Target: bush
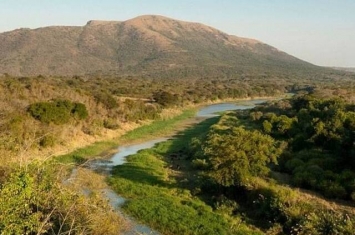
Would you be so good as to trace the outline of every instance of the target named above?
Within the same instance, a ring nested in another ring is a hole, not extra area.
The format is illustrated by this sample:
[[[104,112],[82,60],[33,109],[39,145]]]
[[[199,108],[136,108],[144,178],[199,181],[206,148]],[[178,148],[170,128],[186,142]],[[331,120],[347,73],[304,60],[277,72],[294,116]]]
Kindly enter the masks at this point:
[[[94,99],[95,97],[96,101],[102,103],[105,107],[109,109],[113,109],[118,107],[118,104],[115,98],[111,95],[107,93],[103,92],[99,92],[94,94]]]
[[[285,167],[286,168],[288,172],[292,173],[295,169],[304,165],[304,162],[301,160],[297,158],[294,158],[286,162]]]
[[[177,104],[178,102],[178,98],[176,95],[169,93],[171,92],[163,91],[158,91],[153,94],[153,100],[157,103],[165,107],[173,106]]]
[[[52,170],[54,165],[38,165],[34,163],[24,168],[16,168],[6,181],[0,188],[0,234],[39,234],[119,234],[120,221],[117,215],[111,211],[106,202],[93,194],[85,196],[74,192],[67,187],[63,187],[60,182],[56,179],[56,172]]]
[[[65,124],[69,122],[71,117],[77,117],[80,119],[85,119],[88,115],[88,113],[85,105],[80,103],[73,103],[67,100],[57,100],[49,102],[40,102],[29,105],[28,111],[32,117],[44,123]]]
[[[305,167],[301,166],[297,167],[294,171],[295,171],[293,178],[293,182],[294,182],[296,186],[304,187],[308,188],[317,189],[318,186],[320,181],[321,181],[324,174],[324,173],[323,169],[316,165],[311,165]]]
[[[73,115],[81,120],[86,119],[88,116],[88,112],[85,105],[81,103],[74,103],[74,106],[72,110],[71,111]]]
[[[200,170],[204,170],[209,168],[209,164],[206,161],[206,159],[194,159],[192,162],[193,167]]]
[[[59,229],[61,216],[59,215],[65,211],[60,211],[64,205],[64,196],[59,190],[51,177],[50,178],[49,172],[42,169],[35,168],[33,164],[27,169],[17,169],[0,189],[0,234],[44,234],[50,230],[55,231]],[[65,223],[63,223],[63,229],[65,230]],[[71,224],[66,224],[69,229]]]
[[[237,202],[233,200],[231,200],[226,197],[222,195],[222,196],[217,199],[214,205],[215,208],[218,213],[226,215],[233,215],[233,213],[239,209],[239,206]]]
[[[269,134],[270,132],[271,134],[272,128],[273,128],[272,123],[268,122],[270,121],[265,120],[263,123],[263,128],[264,132]]]
[[[54,136],[48,135],[40,139],[39,145],[44,148],[49,147],[51,147],[55,145],[56,140]]]
[[[349,215],[341,213],[334,212],[334,211],[323,210],[316,213],[313,212],[308,215],[304,217],[303,221],[301,221],[300,226],[300,233],[296,233],[304,235],[308,234],[323,235],[344,234],[349,235],[353,234],[355,227],[354,220],[349,217]]]
[[[103,126],[108,129],[114,130],[119,129],[120,126],[119,125],[116,120],[112,119],[105,119],[103,123]]]
[[[345,199],[347,193],[344,187],[339,184],[340,183],[329,181],[323,181],[320,186],[322,191],[325,196],[330,198]]]

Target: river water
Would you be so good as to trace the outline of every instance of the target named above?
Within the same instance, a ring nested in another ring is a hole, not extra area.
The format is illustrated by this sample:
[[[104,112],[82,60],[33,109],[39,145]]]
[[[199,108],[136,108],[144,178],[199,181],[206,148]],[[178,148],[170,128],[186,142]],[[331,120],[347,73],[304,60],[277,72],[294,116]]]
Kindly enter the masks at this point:
[[[211,117],[220,115],[218,113],[231,110],[241,110],[250,109],[254,107],[258,104],[264,103],[267,100],[263,99],[256,99],[254,100],[250,100],[242,101],[234,103],[221,103],[209,105],[204,107],[197,112],[196,117]]]
[[[95,161],[90,164],[90,169],[101,169],[101,171],[104,167],[106,171],[110,171],[114,166],[124,164],[126,160],[124,159],[128,156],[136,153],[141,150],[151,148],[156,144],[167,140],[167,138],[158,138],[143,143],[124,146],[119,146],[117,153],[112,156],[112,158],[107,161]],[[210,105],[204,107],[199,110],[196,115],[197,118],[206,118],[216,116],[218,116],[218,113],[231,110],[241,110],[250,109],[254,107],[258,104],[268,101],[264,99],[256,99],[254,100],[250,100],[242,101],[234,103],[222,103]],[[120,196],[110,189],[105,189],[104,194],[110,203],[117,211],[121,215],[130,223],[131,227],[130,231],[124,233],[125,235],[146,234],[158,235],[159,233],[155,231],[144,225],[138,223],[128,216],[123,214],[120,207],[125,203],[126,199]]]

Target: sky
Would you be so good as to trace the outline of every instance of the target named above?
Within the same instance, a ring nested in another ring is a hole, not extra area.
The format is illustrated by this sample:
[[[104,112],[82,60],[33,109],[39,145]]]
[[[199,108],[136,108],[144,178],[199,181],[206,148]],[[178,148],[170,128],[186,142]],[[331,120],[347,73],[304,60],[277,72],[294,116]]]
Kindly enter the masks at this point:
[[[78,26],[85,25],[88,20],[107,20],[124,21],[140,15],[161,15],[180,20],[198,22],[211,26],[231,35],[256,39],[268,44],[299,58],[317,65],[324,66],[355,67],[355,0],[124,0],[33,0],[0,0],[0,33],[20,28],[35,28],[55,25]]]

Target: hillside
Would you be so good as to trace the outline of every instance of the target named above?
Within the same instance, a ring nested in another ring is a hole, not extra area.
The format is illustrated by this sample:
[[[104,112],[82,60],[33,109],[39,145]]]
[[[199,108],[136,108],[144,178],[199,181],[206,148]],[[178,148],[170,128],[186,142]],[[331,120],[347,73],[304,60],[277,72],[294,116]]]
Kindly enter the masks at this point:
[[[57,26],[34,29],[20,29],[0,34],[0,73],[7,73],[14,76],[53,75],[70,76],[74,75],[97,74],[125,76],[126,75],[142,75],[166,77],[172,76],[177,77],[229,77],[239,74],[258,74],[271,73],[276,75],[317,71],[321,71],[324,69],[298,59],[259,41],[229,35],[218,30],[198,23],[183,22],[160,16],[142,16],[122,22],[116,21],[89,21],[86,25],[81,27]]]
[[[355,73],[355,67],[334,67],[332,68],[337,70],[349,72]]]

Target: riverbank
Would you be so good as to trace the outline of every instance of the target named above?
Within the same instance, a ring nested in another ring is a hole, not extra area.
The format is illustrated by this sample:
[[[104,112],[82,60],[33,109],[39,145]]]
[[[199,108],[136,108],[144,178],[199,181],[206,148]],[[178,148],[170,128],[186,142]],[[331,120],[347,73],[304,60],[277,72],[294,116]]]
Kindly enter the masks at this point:
[[[203,176],[199,175],[197,170],[192,167],[190,157],[186,151],[192,140],[207,131],[209,127],[218,121],[219,117],[215,117],[203,121],[184,130],[178,133],[177,137],[157,144],[152,148],[141,150],[137,153],[126,158],[127,164],[115,166],[112,172],[112,177],[109,178],[109,184],[113,190],[127,199],[127,203],[123,207],[124,211],[141,222],[157,230],[163,234],[226,234],[262,234],[258,230],[247,226],[239,216],[226,216],[212,208],[213,202],[199,194],[203,180]],[[179,153],[179,157],[177,159],[170,157]]]
[[[109,180],[111,187],[118,193],[129,200],[123,207],[125,212],[165,234],[285,234],[293,234],[293,231],[302,231],[300,224],[305,223],[311,228],[321,229],[325,226],[343,226],[344,231],[350,231],[354,223],[349,218],[353,216],[353,208],[329,203],[329,201],[277,181],[271,177],[256,178],[249,187],[238,187],[222,188],[212,183],[206,176],[212,171],[198,171],[207,165],[202,156],[198,154],[198,149],[191,148],[201,135],[220,118],[213,118],[204,121],[179,133],[177,137],[158,144],[152,148],[140,151],[136,154],[128,156],[126,164],[115,167]],[[240,126],[234,115],[230,113],[232,125]],[[223,195],[229,190],[229,198]],[[301,234],[317,234],[305,232]],[[341,216],[344,211],[345,218]],[[322,211],[318,216],[317,211]],[[285,225],[285,220],[289,220]]]
[[[63,163],[83,163],[89,159],[98,158],[107,158],[117,152],[117,146],[124,144],[132,144],[141,142],[155,138],[172,136],[177,132],[184,129],[189,126],[198,123],[206,118],[196,118],[194,115],[197,111],[203,107],[214,104],[223,103],[235,103],[257,99],[271,100],[284,98],[288,96],[288,94],[275,97],[253,97],[234,99],[217,100],[209,102],[202,103],[195,105],[190,105],[173,116],[167,115],[162,119],[157,120],[139,125],[135,125],[123,132],[118,133],[116,136],[103,140],[92,142],[88,145],[76,148],[71,151],[67,150],[65,151],[68,153],[57,155],[56,159]]]
[[[142,142],[146,140],[161,137],[165,137],[173,135],[177,131],[181,130],[194,123],[198,122],[198,120],[194,118],[196,111],[195,107],[190,109],[184,110],[181,114],[169,119],[159,120],[154,121],[150,124],[141,126],[127,132],[119,137],[106,141],[102,141],[96,142],[90,145],[76,150],[68,154],[57,156],[56,160],[62,163],[73,163],[80,164],[90,159],[101,158],[106,158],[114,154],[117,150],[117,146],[125,144],[125,145],[130,144]]]
[[[173,118],[155,121],[149,125],[143,126],[131,131],[124,135],[119,139],[108,142],[100,142],[87,148],[81,149],[69,155],[64,155],[59,158],[61,162],[78,164],[83,163],[90,159],[97,158],[106,158],[116,152],[118,145],[126,145],[160,137],[166,137],[176,134],[180,135],[182,130],[188,130],[196,128],[195,135],[204,131],[217,120],[216,118],[207,120],[197,125],[193,125],[205,119],[205,118],[195,118],[196,109],[190,109],[183,112],[183,113]],[[176,190],[181,190],[187,194],[183,197],[187,196],[193,205],[200,205],[205,209],[196,212],[193,208],[179,208],[179,204],[175,203],[177,207],[174,213],[192,214],[188,221],[199,221],[206,227],[207,231],[216,232],[219,234],[224,234],[219,232],[229,227],[229,219],[225,220],[222,216],[213,213],[212,208],[200,199],[196,200],[187,189],[177,187],[172,191],[168,190],[172,195],[176,194]],[[144,187],[139,184],[151,179],[160,174],[164,177],[169,176],[166,180],[172,184],[176,183],[180,176],[177,175],[178,178],[170,177],[177,173],[176,168],[182,167],[186,164],[182,161],[178,163],[179,166],[171,162],[170,165],[175,169],[167,168],[164,164],[159,164],[158,162],[162,163],[161,159],[153,159],[144,155],[143,164],[139,166],[139,172],[128,171],[128,176],[137,176],[135,183],[130,185],[130,189]],[[96,173],[88,171],[80,167],[79,172],[84,170],[86,172],[85,177],[80,177],[80,184],[85,185],[96,191],[105,189],[96,187],[103,184],[100,182],[92,183],[93,178],[98,178]],[[177,139],[167,141],[157,146],[164,146],[164,144],[174,143],[175,146],[181,139],[184,143],[184,138],[175,138]],[[187,223],[186,228],[178,228],[182,231],[188,230],[195,231],[192,224]],[[175,195],[174,198],[168,198],[166,202],[173,202],[181,199],[179,195]],[[192,216],[202,214],[204,219],[199,219]],[[124,185],[122,182],[118,184],[121,190]],[[157,193],[162,188],[158,185]],[[240,223],[239,218],[233,222]],[[251,230],[243,225],[246,231]],[[167,148],[161,151],[167,153]],[[154,198],[159,196],[158,194],[154,194]],[[159,200],[156,205],[159,209]],[[148,168],[148,173],[143,169]],[[142,150],[143,153],[150,150]],[[193,181],[190,175],[189,181]],[[126,172],[121,169],[120,173]],[[148,191],[153,188],[148,187]],[[170,234],[166,230],[164,233]],[[144,220],[140,219],[140,221],[147,222]],[[100,181],[104,181],[103,177]]]

